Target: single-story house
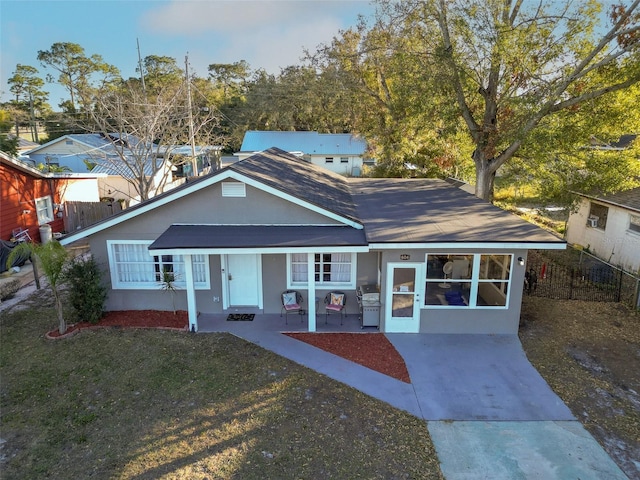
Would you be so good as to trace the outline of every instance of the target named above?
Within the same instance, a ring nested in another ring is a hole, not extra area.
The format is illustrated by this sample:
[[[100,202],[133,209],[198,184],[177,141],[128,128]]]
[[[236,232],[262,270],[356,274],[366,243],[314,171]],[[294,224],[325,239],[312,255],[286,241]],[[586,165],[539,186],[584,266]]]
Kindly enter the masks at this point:
[[[620,136],[618,140],[609,142],[604,142],[592,135],[590,143],[590,148],[597,150],[610,151],[621,151],[626,150],[632,147],[638,136],[637,134],[625,134]]]
[[[578,206],[570,215],[568,220],[566,238],[569,243],[579,245],[587,249],[592,253],[609,263],[619,266],[630,272],[640,273],[640,187],[604,196],[593,196],[585,194],[578,194],[580,200]]]
[[[134,164],[135,170],[120,158],[112,158],[100,162],[92,169],[91,173],[102,175],[99,185],[100,198],[112,198],[116,200],[124,200],[131,205],[140,202],[140,195],[133,184],[138,176],[138,166]],[[163,159],[147,159],[142,167],[146,182],[150,187],[150,197],[174,187],[172,168],[170,162]],[[177,179],[177,185],[183,183],[184,179]]]
[[[240,160],[274,146],[300,157],[313,164],[343,175],[356,177],[361,175],[364,163],[373,165],[373,160],[366,158],[367,144],[363,138],[352,134],[324,134],[313,131],[246,131],[240,152],[234,153]]]
[[[283,291],[290,289],[301,292],[308,315],[308,331],[316,331],[316,313],[323,313],[323,299],[332,291],[344,292],[348,296],[347,314],[357,314],[356,290],[363,285],[376,285],[380,293],[379,329],[385,332],[481,333],[516,334],[518,327],[527,253],[531,249],[565,249],[565,241],[440,179],[348,178],[309,163],[275,147],[228,166],[208,176],[201,177],[107,219],[62,238],[63,246],[86,240],[97,261],[109,267],[105,277],[110,287],[107,310],[148,309],[172,310],[172,298],[159,286],[164,272],[171,272],[180,289],[175,299],[177,308],[188,310],[190,329],[198,331],[198,313],[216,314],[251,309],[257,313],[280,314]]]
[[[113,149],[113,139],[109,138],[102,134],[94,133],[84,134],[67,134],[43,144],[24,153],[36,164],[50,165],[64,167],[73,172],[89,172],[96,163],[109,157],[117,157]]]
[[[139,194],[129,181],[138,174],[137,160],[133,152],[141,151],[141,156],[147,154],[147,148],[139,138],[131,135],[125,137],[117,134],[85,133],[87,134],[68,134],[25,152],[25,156],[36,165],[40,164],[66,168],[72,172],[92,172],[100,178],[99,184],[100,198],[111,198],[135,202],[139,201]],[[173,145],[171,146],[151,147],[154,155],[149,155],[143,167],[145,176],[152,187],[152,196],[182,183],[185,177],[194,175],[191,163],[175,166],[171,162],[171,155],[181,155],[187,157],[192,154],[192,146]],[[199,173],[217,168],[220,146],[195,146],[195,151]],[[126,163],[116,150],[121,143],[124,154],[132,159]]]

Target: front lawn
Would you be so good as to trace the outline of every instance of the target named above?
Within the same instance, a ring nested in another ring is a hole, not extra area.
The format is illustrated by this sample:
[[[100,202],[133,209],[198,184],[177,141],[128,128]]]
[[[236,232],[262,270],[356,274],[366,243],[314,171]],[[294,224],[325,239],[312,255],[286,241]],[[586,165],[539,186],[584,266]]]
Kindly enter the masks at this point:
[[[0,315],[1,343],[0,358],[0,467],[3,479],[88,478],[264,479],[269,478],[341,479],[442,478],[425,422],[346,386],[228,334],[194,334],[166,331],[110,329],[83,332],[71,338],[52,341],[43,336],[57,324],[45,292],[39,293]]]

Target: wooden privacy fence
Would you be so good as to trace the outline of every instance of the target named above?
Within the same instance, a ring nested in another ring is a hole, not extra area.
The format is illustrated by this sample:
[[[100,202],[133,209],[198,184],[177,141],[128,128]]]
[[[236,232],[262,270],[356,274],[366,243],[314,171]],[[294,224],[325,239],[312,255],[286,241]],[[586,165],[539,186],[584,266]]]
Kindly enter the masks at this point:
[[[607,302],[621,302],[631,305],[636,305],[638,298],[639,280],[626,272],[594,258],[590,258],[586,261],[575,262],[563,262],[536,252],[530,252],[527,263],[527,270],[529,278],[534,277],[534,282],[525,283],[525,294],[549,298]]]
[[[66,232],[70,233],[98,222],[106,218],[118,213],[123,210],[122,206],[120,202],[115,201],[113,202],[66,202],[64,210],[64,227]]]

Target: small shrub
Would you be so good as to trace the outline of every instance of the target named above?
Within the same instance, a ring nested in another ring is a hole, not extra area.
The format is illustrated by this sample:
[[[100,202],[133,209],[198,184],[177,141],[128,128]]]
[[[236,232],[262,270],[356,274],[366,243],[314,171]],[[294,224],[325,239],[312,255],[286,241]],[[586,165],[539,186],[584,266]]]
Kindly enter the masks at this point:
[[[12,297],[21,287],[21,281],[17,278],[15,278],[5,283],[0,285],[0,301]]]
[[[92,323],[98,323],[104,312],[104,305],[107,295],[107,290],[102,283],[102,272],[95,260],[92,256],[84,258],[76,258],[69,265],[66,272],[66,276],[69,288],[69,299],[79,321],[86,321]]]

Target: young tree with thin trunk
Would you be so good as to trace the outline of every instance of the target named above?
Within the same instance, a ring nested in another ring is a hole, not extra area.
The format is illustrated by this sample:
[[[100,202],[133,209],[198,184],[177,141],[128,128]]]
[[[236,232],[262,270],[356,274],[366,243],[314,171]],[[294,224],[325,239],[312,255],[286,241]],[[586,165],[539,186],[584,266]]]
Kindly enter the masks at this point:
[[[38,70],[34,67],[27,65],[18,64],[15,71],[12,76],[8,79],[7,83],[11,85],[10,92],[15,95],[14,105],[17,110],[23,113],[23,119],[29,124],[33,140],[38,143],[38,129],[36,124],[37,114],[45,105],[49,94],[41,89],[44,85],[44,80],[37,76]],[[19,136],[19,119],[16,117],[16,136]]]
[[[8,269],[14,262],[16,258],[28,256],[39,264],[53,294],[58,322],[58,329],[60,334],[64,334],[67,330],[67,326],[64,315],[61,293],[61,287],[64,281],[64,276],[65,268],[69,259],[68,251],[55,239],[44,244],[39,244],[28,242],[19,243],[11,252],[7,260]]]

